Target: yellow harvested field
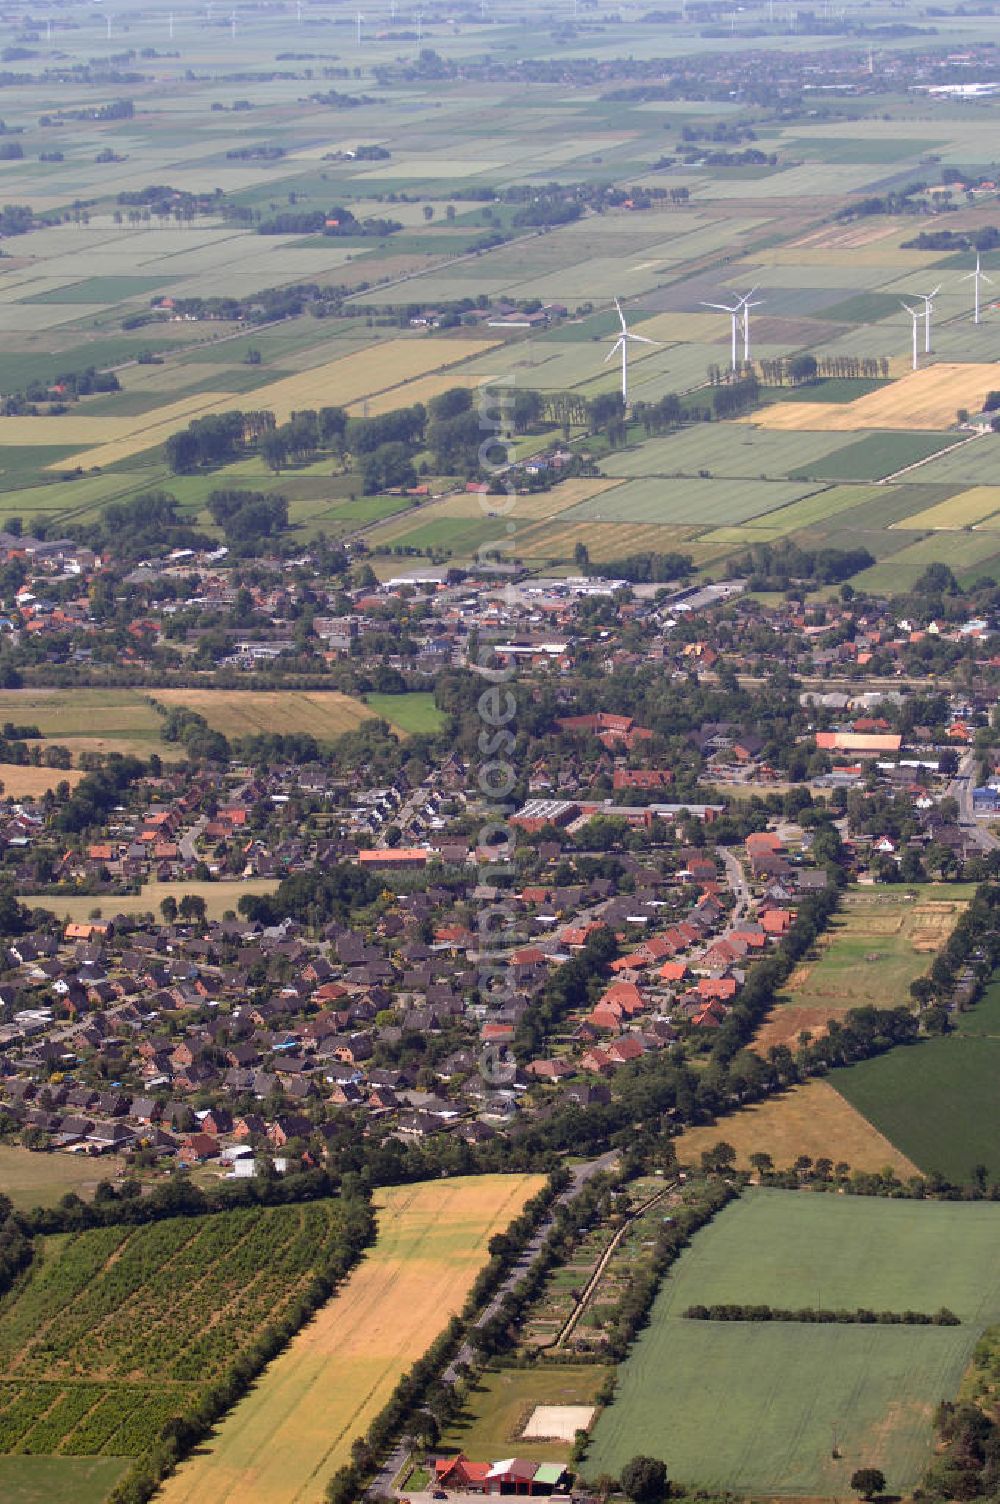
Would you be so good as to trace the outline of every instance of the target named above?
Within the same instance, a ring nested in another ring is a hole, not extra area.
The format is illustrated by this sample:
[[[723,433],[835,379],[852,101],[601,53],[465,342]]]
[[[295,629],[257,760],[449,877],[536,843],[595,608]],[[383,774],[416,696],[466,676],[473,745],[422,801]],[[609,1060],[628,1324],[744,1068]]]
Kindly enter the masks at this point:
[[[883,220],[875,223],[850,223],[844,226],[839,225],[825,226],[810,232],[790,244],[791,248],[799,247],[824,248],[828,247],[851,248],[867,246],[900,234],[897,222]]]
[[[760,1152],[770,1154],[776,1167],[789,1168],[800,1155],[846,1162],[853,1168],[874,1172],[891,1165],[901,1178],[919,1174],[918,1168],[839,1095],[827,1081],[812,1081],[792,1088],[781,1096],[748,1107],[709,1126],[690,1129],[675,1141],[680,1163],[699,1165],[701,1153],[723,1140],[736,1148],[739,1168],[750,1168],[749,1155]]]
[[[698,311],[686,312],[679,311],[658,314],[636,325],[634,330],[644,336],[666,343],[675,342],[714,343],[725,337],[725,330],[720,336],[720,321],[717,315],[709,311],[702,312]]]
[[[905,519],[906,529],[959,530],[983,523],[1000,511],[1000,486],[988,486],[984,485],[971,488]],[[895,523],[891,527],[898,528],[903,524]]]
[[[19,799],[29,798],[34,799],[55,788],[63,780],[74,788],[86,774],[78,770],[65,770],[0,763],[0,789],[5,797]]]
[[[260,387],[246,397],[203,393],[134,418],[3,419],[0,433],[10,444],[97,442],[96,446],[55,464],[52,469],[111,465],[159,444],[193,417],[251,406],[256,410],[273,410],[279,423],[286,421],[293,411],[330,405],[346,405],[487,352],[501,342],[494,340],[437,340],[424,338],[391,340]],[[44,437],[19,437],[7,424],[27,425],[24,433],[33,432],[31,425],[46,425]]]
[[[377,1243],[344,1286],[272,1364],[216,1430],[215,1435],[165,1483],[156,1499],[170,1504],[322,1504],[326,1483],[337,1468],[350,1461],[350,1447],[385,1405],[399,1378],[424,1352],[462,1306],[480,1268],[486,1263],[488,1241],[507,1226],[545,1182],[539,1175],[493,1175],[428,1182],[378,1191],[379,1233]]]
[[[445,391],[458,387],[476,387],[485,379],[479,374],[459,370],[425,376],[392,387],[371,397],[353,401],[346,406],[350,416],[378,416],[401,407],[428,402]]]
[[[593,560],[604,561],[643,552],[669,552],[683,542],[685,552],[692,552],[685,541],[698,528],[640,523],[612,523],[583,520],[574,522],[557,520],[529,524],[515,534],[511,545],[513,553],[519,557],[549,559],[572,559],[576,545],[583,542]]]
[[[777,403],[754,414],[747,420],[761,427],[784,430],[853,431],[860,429],[933,430],[947,429],[955,423],[958,409],[980,410],[988,392],[996,386],[997,376],[990,365],[940,363],[906,375],[847,404]]]
[[[446,518],[474,519],[501,516],[517,523],[544,521],[557,516],[586,500],[622,483],[619,479],[578,477],[571,479],[548,491],[524,496],[484,496],[468,493],[452,496],[421,512],[421,522],[428,522]],[[389,537],[391,528],[380,531],[380,538]],[[412,525],[412,517],[406,521]]]
[[[155,698],[164,705],[185,707],[204,717],[212,729],[228,737],[235,737],[280,731],[286,734],[310,734],[321,740],[328,740],[353,730],[375,714],[361,702],[337,691],[243,691],[184,689],[155,691]]]
[[[149,413],[129,416],[87,416],[85,405],[81,411],[57,417],[7,417],[0,419],[0,444],[15,446],[86,444],[103,448],[139,440],[127,453],[136,453],[157,443],[195,417],[237,406],[235,396],[201,392],[162,406]],[[50,467],[61,470],[83,461],[75,457]],[[161,435],[147,439],[148,434]]]
[[[262,878],[244,880],[224,880],[217,882],[151,882],[144,885],[139,894],[121,895],[21,895],[21,900],[30,908],[46,908],[62,919],[79,923],[91,918],[98,910],[102,918],[111,918],[118,914],[131,915],[150,913],[158,916],[160,903],[170,895],[178,902],[185,895],[201,896],[205,901],[207,919],[220,920],[227,911],[237,911],[239,899],[246,895],[259,896],[275,892],[277,880]]]
[[[756,252],[741,265],[748,268],[792,266],[845,268],[844,246],[804,247],[797,245],[787,245]],[[902,250],[896,246],[870,245],[850,248],[850,266],[897,269],[901,272],[913,269],[920,269],[934,264],[941,259],[941,252]]]

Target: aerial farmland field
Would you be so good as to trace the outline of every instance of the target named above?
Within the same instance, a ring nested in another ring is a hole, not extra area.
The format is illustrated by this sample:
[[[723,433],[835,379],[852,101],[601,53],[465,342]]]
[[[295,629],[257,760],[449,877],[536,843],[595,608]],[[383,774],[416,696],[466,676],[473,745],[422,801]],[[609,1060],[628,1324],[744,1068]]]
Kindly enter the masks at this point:
[[[940,1399],[952,1395],[981,1331],[1000,1316],[1000,1209],[990,1204],[924,1203],[760,1190],[747,1192],[698,1234],[665,1281],[649,1321],[621,1370],[614,1403],[599,1416],[583,1468],[588,1477],[616,1473],[637,1452],[663,1457],[672,1477],[689,1487],[802,1497],[845,1497],[852,1472],[861,1465],[881,1467],[892,1490],[905,1494],[916,1484],[933,1451],[932,1411]],[[684,1319],[691,1303],[767,1303],[777,1306],[936,1311],[945,1304],[961,1317],[958,1327],[808,1326],[782,1322],[712,1322]],[[727,1417],[705,1446],[705,1413]]]
[[[246,736],[271,732],[279,728],[286,733],[308,733],[320,740],[328,740],[355,729],[374,714],[361,702],[335,691],[266,691],[176,690],[157,690],[156,699],[165,706],[182,706],[204,716],[210,727],[226,736]]]
[[[350,1446],[385,1404],[400,1375],[426,1350],[453,1314],[457,1314],[480,1267],[486,1262],[488,1240],[506,1227],[544,1183],[540,1175],[490,1175],[395,1187],[377,1193],[380,1238],[344,1287],[268,1368],[250,1395],[234,1408],[209,1444],[181,1467],[160,1493],[165,1504],[199,1504],[208,1497],[225,1504],[321,1504],[327,1479],[350,1458]]]

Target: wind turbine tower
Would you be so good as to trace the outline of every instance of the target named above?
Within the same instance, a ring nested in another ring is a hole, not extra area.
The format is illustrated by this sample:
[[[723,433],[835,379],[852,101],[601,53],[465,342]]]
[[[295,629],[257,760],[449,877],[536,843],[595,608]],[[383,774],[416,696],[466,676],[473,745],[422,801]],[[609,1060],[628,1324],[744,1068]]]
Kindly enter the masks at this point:
[[[109,41],[112,36],[112,18],[110,12],[106,18],[106,37]]]
[[[919,365],[918,342],[918,326],[921,316],[921,311],[901,302],[902,307],[911,316],[912,322],[912,370],[917,370]]]
[[[977,251],[976,266],[974,271],[961,279],[962,281],[973,280],[974,284],[974,314],[973,323],[978,326],[981,322],[981,297],[980,288],[982,283],[993,286],[993,281],[981,270],[981,255]]]
[[[749,332],[749,308],[760,306],[762,300],[753,301],[753,294],[757,288],[753,288],[740,301],[739,306],[742,310],[743,348],[744,365],[749,365],[751,356]]]
[[[605,359],[605,364],[620,352],[621,360],[621,390],[623,409],[627,409],[628,403],[628,348],[629,342],[641,343],[654,346],[660,342],[639,335],[633,334],[628,328],[619,299],[614,299],[621,326],[621,332]]]
[[[933,300],[940,290],[940,284],[929,293],[917,295],[924,301],[924,354],[930,354],[932,349],[931,336],[931,316],[933,308]]]
[[[356,16],[356,46],[360,49],[362,42],[362,25],[364,18],[360,10]]]
[[[231,20],[231,37],[234,43],[237,35],[237,22],[238,20],[236,8],[234,7],[231,13],[230,22]]]
[[[738,354],[738,334],[741,323],[742,302],[738,302],[733,306],[715,303],[704,302],[701,306],[728,313],[731,320],[731,368],[734,372],[737,368]]]

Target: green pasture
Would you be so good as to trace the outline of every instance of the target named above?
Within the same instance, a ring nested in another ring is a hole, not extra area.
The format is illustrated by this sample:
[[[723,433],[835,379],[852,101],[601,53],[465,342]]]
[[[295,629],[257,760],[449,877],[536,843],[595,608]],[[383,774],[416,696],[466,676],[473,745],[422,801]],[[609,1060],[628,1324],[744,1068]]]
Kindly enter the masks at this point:
[[[713,526],[741,522],[749,518],[772,512],[809,494],[816,487],[787,481],[685,478],[651,478],[632,480],[593,497],[561,514],[560,521],[568,525],[580,521],[624,522]]]
[[[921,467],[921,480],[926,482],[952,484],[963,487],[984,484],[996,484],[1000,469],[1000,435],[989,434],[982,436],[947,453],[930,460]]]
[[[825,402],[833,404],[847,404],[888,384],[880,379],[856,378],[826,378],[794,387],[778,388],[768,388],[768,394],[782,401],[791,402],[803,401],[809,403]]]
[[[820,478],[841,481],[878,481],[918,463],[956,442],[955,435],[942,433],[877,431],[842,446],[810,467],[812,474]],[[920,480],[930,480],[931,476],[922,472]],[[794,473],[791,478],[799,478],[801,470]]]
[[[899,312],[899,297],[876,291],[866,291],[817,310],[817,316],[830,321],[840,323],[872,324]],[[881,281],[887,281],[892,274],[890,269],[882,268]]]
[[[115,277],[93,277],[23,299],[24,304],[114,304],[130,298],[141,297],[165,285],[171,279],[164,276],[119,276]]]
[[[103,1504],[111,1490],[132,1463],[132,1458],[100,1457],[18,1456],[0,1456],[0,1494],[5,1504]]]
[[[844,445],[843,433],[783,431],[732,423],[696,424],[664,436],[648,439],[632,449],[609,452],[600,463],[606,475],[628,477],[699,475],[705,470],[713,477],[750,479],[783,478],[795,471],[795,478],[807,478],[819,462]]]
[[[905,547],[857,576],[854,582],[859,588],[874,592],[901,593],[910,589],[931,563],[945,563],[952,569],[961,583],[969,583],[981,574],[1000,575],[1000,541],[995,531],[984,529],[971,532],[937,532]]]
[[[434,734],[444,726],[445,718],[435,705],[433,693],[415,691],[407,693],[392,694],[371,693],[365,696],[365,702],[374,713],[408,734]]]
[[[847,1498],[851,1473],[862,1464],[881,1467],[891,1492],[904,1495],[917,1483],[933,1452],[932,1410],[939,1400],[953,1395],[981,1331],[1000,1316],[1000,1208],[990,1203],[944,1203],[837,1197],[805,1192],[750,1190],[698,1233],[664,1283],[647,1325],[620,1371],[615,1401],[598,1419],[582,1471],[590,1480],[604,1472],[614,1475],[637,1452],[665,1459],[672,1477],[687,1487],[793,1497]],[[682,1316],[690,1304],[714,1302],[934,1311],[947,1304],[963,1323],[952,1328],[697,1322]],[[706,1446],[706,1416],[719,1417]]]

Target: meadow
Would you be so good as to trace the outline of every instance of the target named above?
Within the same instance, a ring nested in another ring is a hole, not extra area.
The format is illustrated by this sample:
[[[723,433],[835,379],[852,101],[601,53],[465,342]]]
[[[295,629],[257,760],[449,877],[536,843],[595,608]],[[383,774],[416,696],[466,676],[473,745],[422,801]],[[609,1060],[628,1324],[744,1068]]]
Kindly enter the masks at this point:
[[[863,1464],[882,1468],[891,1491],[905,1494],[916,1484],[933,1451],[932,1411],[939,1400],[954,1394],[981,1330],[1000,1316],[1000,1209],[991,1204],[932,1203],[834,1197],[804,1192],[749,1190],[696,1236],[661,1288],[649,1322],[620,1371],[615,1401],[598,1419],[583,1468],[587,1477],[616,1472],[637,1452],[663,1457],[672,1477],[688,1486],[780,1496],[846,1497],[852,1472]],[[954,1328],[804,1326],[791,1323],[717,1323],[686,1320],[682,1313],[692,1304],[717,1302],[933,1311],[947,1304],[961,1319]],[[725,1417],[706,1447],[706,1416]]]
[[[239,899],[247,895],[258,896],[273,893],[277,885],[275,880],[264,878],[252,878],[242,880],[154,882],[145,883],[137,894],[66,894],[22,895],[22,901],[30,908],[48,909],[66,922],[82,923],[93,917],[112,918],[117,915],[159,914],[161,902],[169,896],[179,902],[184,895],[200,896],[205,903],[208,920],[221,920],[227,913],[237,912]]]
[[[414,692],[395,694],[368,693],[364,703],[378,716],[384,719],[399,731],[409,735],[434,734],[444,726],[444,715],[435,706],[433,692]]]
[[[9,1143],[0,1144],[0,1194],[9,1197],[18,1210],[29,1210],[37,1206],[54,1205],[63,1195],[72,1192],[84,1197],[92,1193],[101,1179],[112,1179],[121,1166],[118,1156],[103,1157],[98,1161],[80,1155],[34,1152]]]
[[[160,1493],[163,1504],[200,1504],[206,1497],[223,1504],[321,1504],[327,1479],[350,1458],[351,1443],[383,1408],[400,1376],[426,1349],[462,1305],[478,1271],[486,1261],[489,1238],[503,1230],[544,1183],[539,1175],[491,1175],[390,1188],[376,1193],[379,1222],[379,1240],[336,1297],[316,1315],[219,1426],[212,1440],[179,1468]]]

